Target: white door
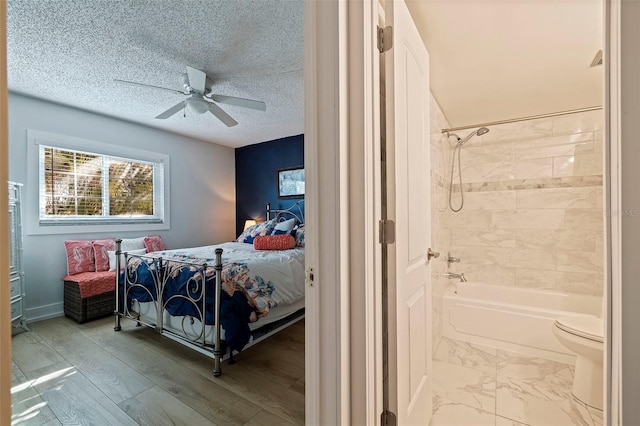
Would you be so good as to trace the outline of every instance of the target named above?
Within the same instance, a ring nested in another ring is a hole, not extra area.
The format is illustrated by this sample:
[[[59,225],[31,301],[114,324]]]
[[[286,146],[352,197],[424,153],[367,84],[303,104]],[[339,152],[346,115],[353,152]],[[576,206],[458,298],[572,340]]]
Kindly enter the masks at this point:
[[[390,346],[389,373],[396,376],[391,388],[390,403],[396,402],[397,425],[427,425],[432,413],[431,376],[431,297],[430,274],[427,255],[431,240],[430,163],[429,67],[428,53],[403,0],[391,0],[385,4],[385,23],[393,28],[393,45],[385,54],[388,191],[388,217],[396,222],[396,242],[389,245],[389,328]]]

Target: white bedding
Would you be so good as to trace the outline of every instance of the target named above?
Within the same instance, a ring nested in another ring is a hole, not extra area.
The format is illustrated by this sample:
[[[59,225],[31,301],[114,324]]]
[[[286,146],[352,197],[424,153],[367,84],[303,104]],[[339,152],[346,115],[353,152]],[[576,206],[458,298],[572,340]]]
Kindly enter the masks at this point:
[[[161,251],[148,254],[150,256],[161,256],[169,259],[174,256],[183,259],[187,258],[195,262],[206,262],[213,267],[215,256],[215,249],[220,247],[223,251],[222,257],[224,265],[231,262],[247,263],[252,277],[258,276],[274,284],[274,290],[271,296],[276,305],[285,304],[291,304],[304,298],[304,284],[305,280],[304,267],[304,248],[299,247],[288,250],[255,250],[252,244],[233,242],[228,242],[217,245]]]

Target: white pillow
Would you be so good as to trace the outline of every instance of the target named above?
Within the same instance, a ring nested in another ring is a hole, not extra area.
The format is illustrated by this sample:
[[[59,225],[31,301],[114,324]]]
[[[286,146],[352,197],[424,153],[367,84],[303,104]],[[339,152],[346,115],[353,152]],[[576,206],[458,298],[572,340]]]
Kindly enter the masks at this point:
[[[278,222],[274,228],[274,230],[286,231],[290,231],[294,228],[296,221],[295,217],[286,221]]]
[[[116,258],[115,251],[107,251],[107,252],[109,259],[109,271],[115,271],[116,265]],[[146,254],[147,252],[145,248],[141,249],[131,250],[127,250],[127,253],[133,255],[139,255]],[[124,268],[124,257],[122,257],[121,260],[121,268],[119,269],[123,270]],[[123,252],[126,250],[122,250]]]
[[[145,245],[144,243],[145,237],[139,237],[141,238],[126,239],[122,239],[121,246],[121,251],[124,252],[129,252],[132,250],[136,250],[145,249]]]

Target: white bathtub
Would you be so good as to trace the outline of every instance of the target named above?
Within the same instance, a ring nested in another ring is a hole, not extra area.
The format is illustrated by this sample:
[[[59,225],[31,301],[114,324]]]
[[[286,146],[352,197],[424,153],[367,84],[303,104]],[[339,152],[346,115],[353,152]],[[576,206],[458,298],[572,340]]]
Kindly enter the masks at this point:
[[[557,341],[552,331],[555,318],[562,316],[583,315],[588,314],[600,316],[602,298],[595,296],[567,294],[552,291],[525,289],[477,283],[457,283],[445,292],[443,300],[443,336],[454,339],[517,352],[572,364],[575,360],[575,356]]]

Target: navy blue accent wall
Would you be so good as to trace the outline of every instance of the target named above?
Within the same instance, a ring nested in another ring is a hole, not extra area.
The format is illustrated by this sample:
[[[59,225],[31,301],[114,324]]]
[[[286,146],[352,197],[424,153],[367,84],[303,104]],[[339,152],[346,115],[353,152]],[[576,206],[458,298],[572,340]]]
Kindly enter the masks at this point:
[[[278,190],[277,173],[279,169],[301,166],[304,164],[304,135],[298,135],[247,146],[235,149],[236,195],[236,236],[242,232],[245,220],[250,219],[264,220],[266,205],[269,201],[273,209],[286,209],[301,199],[278,199]]]

